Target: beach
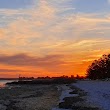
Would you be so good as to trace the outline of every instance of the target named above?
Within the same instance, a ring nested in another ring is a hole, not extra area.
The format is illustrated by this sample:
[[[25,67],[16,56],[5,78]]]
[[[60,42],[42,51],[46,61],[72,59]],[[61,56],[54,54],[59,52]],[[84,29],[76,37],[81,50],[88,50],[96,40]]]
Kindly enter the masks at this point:
[[[84,81],[77,81],[76,83],[66,84],[52,84],[48,85],[38,84],[39,85],[33,84],[29,85],[29,84],[16,85],[10,84],[12,85],[6,85],[5,87],[1,87],[0,90],[0,110],[109,110],[110,108],[109,104],[110,100],[110,92],[109,94],[110,89],[108,87],[110,83],[109,81],[86,81],[82,80]]]
[[[59,98],[60,93],[59,92],[56,85],[21,85],[19,86],[7,86],[3,88],[0,89],[0,110],[50,110],[57,105]]]

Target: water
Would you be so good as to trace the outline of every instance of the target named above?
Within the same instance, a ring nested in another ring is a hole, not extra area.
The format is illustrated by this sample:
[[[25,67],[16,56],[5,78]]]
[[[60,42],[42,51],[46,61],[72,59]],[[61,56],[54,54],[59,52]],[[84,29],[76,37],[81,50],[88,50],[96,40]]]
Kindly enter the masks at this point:
[[[7,86],[5,84],[8,82],[12,82],[17,80],[0,80],[0,88],[3,87]]]

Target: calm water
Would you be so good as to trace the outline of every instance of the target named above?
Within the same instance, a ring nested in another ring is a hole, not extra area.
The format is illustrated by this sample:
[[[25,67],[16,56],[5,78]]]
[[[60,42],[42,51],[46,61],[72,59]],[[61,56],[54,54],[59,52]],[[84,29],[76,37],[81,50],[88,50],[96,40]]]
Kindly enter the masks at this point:
[[[17,80],[0,80],[0,87],[5,87],[7,85],[4,85],[8,82],[12,82]]]

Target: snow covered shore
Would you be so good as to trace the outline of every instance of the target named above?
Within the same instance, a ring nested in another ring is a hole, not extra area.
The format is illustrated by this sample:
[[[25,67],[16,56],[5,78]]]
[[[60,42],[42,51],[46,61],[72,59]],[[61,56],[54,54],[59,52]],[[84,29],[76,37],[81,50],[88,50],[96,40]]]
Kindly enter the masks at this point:
[[[72,84],[75,86],[83,90],[88,93],[87,97],[87,101],[91,103],[100,107],[105,110],[110,110],[110,81],[77,81],[79,82]]]
[[[68,94],[73,91],[70,87],[65,85],[61,85],[61,87],[59,84],[58,89],[58,90],[63,92],[61,92],[61,96],[59,98],[59,103],[64,102],[63,98],[64,99],[66,97],[73,97],[78,95],[74,94]],[[64,109],[57,107],[52,109],[53,110],[71,110],[69,109]]]
[[[86,102],[86,93],[82,90],[81,89],[76,87],[72,85],[60,85],[58,90],[62,91],[61,94],[61,96],[59,98],[59,103],[57,107],[52,109],[53,110],[100,110],[97,106],[93,106],[92,104]]]

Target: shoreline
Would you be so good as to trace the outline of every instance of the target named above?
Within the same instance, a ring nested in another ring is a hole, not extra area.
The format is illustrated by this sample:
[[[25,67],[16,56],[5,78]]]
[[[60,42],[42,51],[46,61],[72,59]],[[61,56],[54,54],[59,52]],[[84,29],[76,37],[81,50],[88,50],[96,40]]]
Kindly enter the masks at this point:
[[[59,102],[58,106],[52,109],[53,110],[102,110],[96,103],[94,106],[94,104],[87,101],[88,97],[88,93],[80,88],[79,89],[76,85],[75,87],[73,83],[72,85],[62,85],[59,87],[63,90],[62,91],[61,95],[59,99],[60,99]]]
[[[19,87],[12,87],[11,89],[7,88],[4,88],[0,89],[0,110],[50,110],[54,107],[57,106],[60,94],[58,90],[57,89],[56,85],[23,85]]]
[[[88,97],[88,92],[84,90],[80,87],[82,83],[81,83],[79,87],[76,86],[80,83],[78,81],[77,83],[67,84],[53,84],[47,85],[41,84],[35,85],[30,84],[32,85],[27,84],[23,85],[8,85],[8,87],[1,88],[0,91],[0,110],[103,110],[96,104],[91,103]],[[89,81],[83,81],[82,82],[86,83]],[[92,83],[91,80],[90,83]],[[93,82],[96,83],[98,82]]]

